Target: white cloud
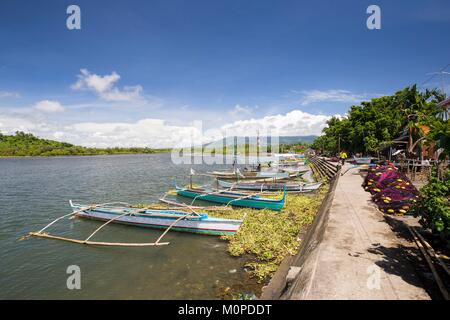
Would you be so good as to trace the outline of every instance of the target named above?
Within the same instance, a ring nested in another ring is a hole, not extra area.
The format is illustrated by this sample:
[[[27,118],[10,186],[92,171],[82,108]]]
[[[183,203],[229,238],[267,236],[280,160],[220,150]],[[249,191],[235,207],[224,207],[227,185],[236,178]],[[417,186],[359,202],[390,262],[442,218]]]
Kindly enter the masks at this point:
[[[6,116],[0,115],[0,131],[10,134],[18,130],[32,133],[43,138],[54,139],[84,146],[101,147],[128,147],[133,146],[158,148],[190,145],[192,140],[196,145],[221,139],[225,136],[247,136],[254,137],[259,132],[262,137],[268,134],[283,136],[312,135],[319,135],[326,122],[331,116],[311,114],[300,110],[294,110],[285,114],[272,115],[256,119],[234,121],[234,122],[206,130],[197,122],[175,125],[161,119],[155,119],[145,118],[135,122],[81,122],[65,125],[60,123],[46,121],[42,119],[31,119],[29,115],[16,115]]]
[[[230,124],[227,124],[222,127],[222,130],[226,130],[228,135],[229,134],[240,136],[252,136],[259,131],[261,135],[270,132],[283,136],[312,135],[319,135],[322,129],[326,126],[326,122],[331,116],[311,114],[300,110],[294,110],[285,114],[272,115],[257,119],[243,120],[236,121]]]
[[[258,108],[256,107],[244,106],[240,106],[238,103],[233,109],[229,111],[229,114],[234,118],[239,118],[251,115],[254,110]]]
[[[321,102],[337,102],[358,103],[363,100],[368,98],[368,94],[358,94],[345,90],[327,90],[323,91],[319,90],[310,90],[308,91],[302,91],[303,95],[301,101],[301,105],[307,105],[312,103]]]
[[[14,133],[16,131],[23,131],[32,132],[36,130],[38,125],[33,122],[33,121],[22,118],[16,117],[4,116],[0,116],[0,132],[8,134]]]
[[[17,115],[7,116],[0,115],[0,132],[7,134],[12,134],[16,131],[30,132],[42,138],[52,139],[71,143],[77,145],[102,148],[107,147],[146,147],[161,148],[179,145],[190,145],[190,141],[200,141],[202,132],[200,127],[192,125],[178,126],[169,124],[165,120],[157,119],[144,119],[134,122],[82,122],[66,125],[54,122],[49,122],[15,114]]]
[[[10,97],[15,98],[19,98],[20,96],[20,94],[16,92],[2,91],[0,91],[0,98],[6,98]]]
[[[35,104],[34,107],[37,110],[48,113],[62,112],[66,110],[65,109],[58,101],[44,100],[42,100]]]
[[[111,74],[102,76],[100,75],[90,73],[87,69],[81,69],[77,82],[70,87],[75,90],[87,90],[92,92],[105,101],[131,101],[140,99],[143,88],[139,85],[133,86],[126,86],[120,89],[114,85],[120,80],[120,75],[113,71]]]

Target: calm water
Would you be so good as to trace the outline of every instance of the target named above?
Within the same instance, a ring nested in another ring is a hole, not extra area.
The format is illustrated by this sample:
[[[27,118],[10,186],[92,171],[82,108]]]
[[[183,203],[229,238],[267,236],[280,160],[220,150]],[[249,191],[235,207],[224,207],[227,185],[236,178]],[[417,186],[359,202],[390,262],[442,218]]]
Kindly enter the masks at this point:
[[[78,157],[29,158],[0,159],[0,298],[49,299],[156,299],[215,298],[220,289],[234,283],[242,282],[246,277],[242,267],[243,259],[230,257],[226,252],[227,243],[215,237],[169,232],[165,239],[171,242],[170,246],[138,248],[94,247],[36,238],[21,241],[17,239],[29,232],[38,230],[57,217],[70,212],[68,200],[72,199],[90,203],[99,203],[111,201],[123,201],[131,203],[154,202],[169,189],[173,187],[172,178],[177,177],[178,184],[187,183],[187,175],[191,166],[179,166],[172,164],[169,154],[153,155],[129,155]],[[94,240],[121,242],[152,242],[160,235],[161,231],[151,229],[111,224],[97,234]],[[81,239],[89,234],[99,226],[100,222],[78,219],[66,219],[47,230],[51,233]],[[69,265],[78,265],[81,269],[81,290],[68,290],[66,286],[67,275],[66,270]],[[212,166],[194,165],[197,171],[211,170]]]

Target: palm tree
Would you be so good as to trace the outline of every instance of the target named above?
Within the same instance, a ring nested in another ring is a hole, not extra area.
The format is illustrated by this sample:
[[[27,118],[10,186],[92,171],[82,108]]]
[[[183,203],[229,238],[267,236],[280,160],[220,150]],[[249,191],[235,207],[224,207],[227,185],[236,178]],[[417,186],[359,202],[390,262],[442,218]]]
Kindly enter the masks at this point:
[[[423,142],[426,140],[426,133],[424,132],[426,119],[430,116],[434,116],[437,111],[436,108],[435,102],[442,100],[445,96],[439,91],[435,89],[422,92],[418,91],[416,85],[411,86],[413,87],[408,87],[399,92],[398,97],[398,101],[400,109],[404,114],[406,118],[406,126],[408,129],[408,145],[407,152],[410,154],[415,154],[414,150],[419,145],[421,151]],[[429,98],[433,98],[433,100],[429,102]],[[419,157],[423,154],[420,152]]]

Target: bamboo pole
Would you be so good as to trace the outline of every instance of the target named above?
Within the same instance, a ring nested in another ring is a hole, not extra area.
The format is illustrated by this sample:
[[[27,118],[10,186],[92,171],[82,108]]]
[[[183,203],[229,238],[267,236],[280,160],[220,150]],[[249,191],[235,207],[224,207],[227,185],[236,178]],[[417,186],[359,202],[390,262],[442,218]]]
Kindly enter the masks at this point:
[[[191,206],[191,208],[194,208],[200,210],[231,210],[231,208],[223,206],[212,206],[208,207],[202,206]],[[182,203],[180,203],[164,199],[165,198],[162,198],[158,199],[162,202],[169,204],[170,204],[181,207],[185,207],[189,206],[189,205]]]
[[[85,239],[85,242],[89,241],[89,239],[93,237],[97,232],[105,226],[114,221],[126,215],[130,215],[131,214],[130,212],[126,212],[109,220],[100,226],[92,233]]]
[[[259,195],[265,191],[261,191],[261,192],[249,194],[250,195],[243,196],[229,201],[226,205],[227,206],[231,204],[229,203],[240,200],[254,196]]]
[[[193,205],[193,203],[198,199],[196,198],[204,197],[209,195],[218,194],[222,193],[224,190],[216,190],[218,191],[202,194],[198,194],[200,195],[195,196],[191,202],[191,205]]]
[[[431,256],[435,258],[447,274],[448,275],[450,276],[450,270],[446,264],[446,263],[443,262],[439,255],[437,255],[433,248],[431,246],[420,234],[417,230],[417,229],[413,227],[412,229],[414,230],[417,236],[428,250],[431,254]]]
[[[185,218],[190,215],[191,215],[191,213],[187,213],[186,215],[180,217],[171,224],[161,235],[156,241],[155,243],[158,244],[159,242],[168,232],[177,222]]]
[[[62,216],[54,220],[47,225],[45,227],[38,231],[39,234],[49,227],[58,221],[68,216],[70,216],[78,213],[84,211],[100,206],[105,204],[98,204],[100,205],[89,206],[76,211],[74,211],[68,214]]]
[[[149,243],[118,243],[106,242],[88,241],[68,238],[57,236],[52,235],[45,233],[34,232],[30,232],[29,235],[32,236],[44,238],[69,242],[80,244],[90,245],[107,246],[139,247],[150,246],[156,246],[167,245],[171,242],[161,242],[155,243],[157,242]]]
[[[407,227],[408,229],[412,235],[415,241],[426,261],[431,271],[440,291],[442,294],[445,300],[449,300],[449,294],[444,285],[434,266],[433,262],[425,249],[423,245],[417,236],[417,231],[408,226]]]

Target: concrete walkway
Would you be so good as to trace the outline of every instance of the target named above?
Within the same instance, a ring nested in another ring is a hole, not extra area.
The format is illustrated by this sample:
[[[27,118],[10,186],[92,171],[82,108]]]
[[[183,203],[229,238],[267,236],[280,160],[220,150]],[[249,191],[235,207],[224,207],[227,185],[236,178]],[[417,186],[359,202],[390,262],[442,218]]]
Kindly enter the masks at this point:
[[[383,215],[373,204],[370,200],[370,194],[361,187],[363,180],[361,176],[356,174],[358,169],[352,169],[346,171],[350,166],[346,164],[342,170],[345,174],[339,178],[325,227],[323,237],[316,248],[312,251],[301,267],[301,272],[283,297],[285,299],[430,299],[415,271],[408,253],[416,249],[414,243],[396,235],[385,220]]]

